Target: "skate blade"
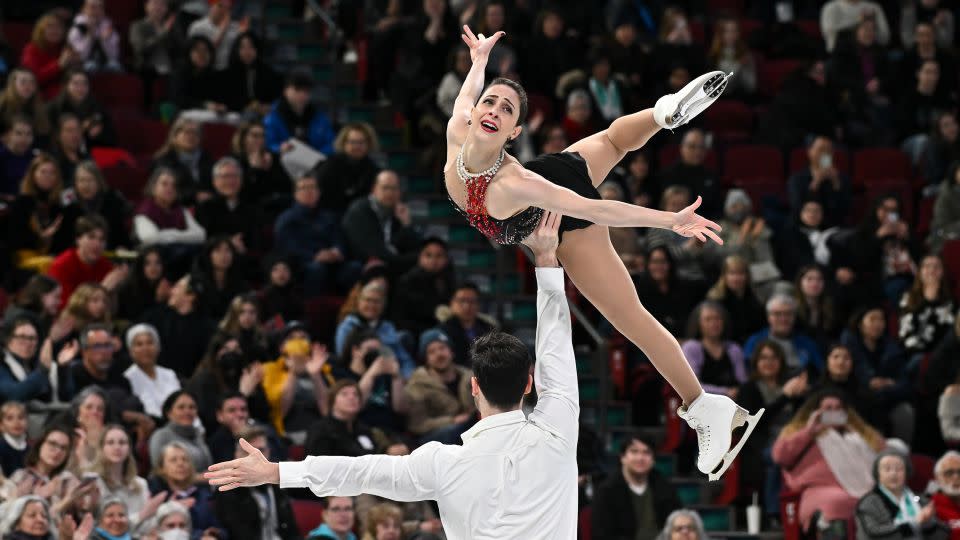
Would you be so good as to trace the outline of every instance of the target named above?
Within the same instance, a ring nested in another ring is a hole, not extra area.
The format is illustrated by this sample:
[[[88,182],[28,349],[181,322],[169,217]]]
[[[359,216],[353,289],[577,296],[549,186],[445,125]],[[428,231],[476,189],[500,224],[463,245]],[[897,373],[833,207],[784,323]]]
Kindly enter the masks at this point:
[[[733,428],[737,428],[746,424],[746,429],[735,446],[726,453],[721,463],[721,467],[717,470],[708,474],[708,481],[715,481],[721,478],[736,458],[747,440],[765,411],[762,407],[756,414],[752,415],[747,414],[743,409],[738,410],[734,417]]]
[[[720,72],[707,79],[703,84],[693,88],[688,94],[679,100],[678,107],[671,119],[671,123],[678,127],[687,123],[694,116],[700,112],[700,109],[691,115],[691,109],[702,104],[706,100],[710,100],[711,102],[720,96],[728,84],[729,78],[733,76],[733,72],[726,74]]]

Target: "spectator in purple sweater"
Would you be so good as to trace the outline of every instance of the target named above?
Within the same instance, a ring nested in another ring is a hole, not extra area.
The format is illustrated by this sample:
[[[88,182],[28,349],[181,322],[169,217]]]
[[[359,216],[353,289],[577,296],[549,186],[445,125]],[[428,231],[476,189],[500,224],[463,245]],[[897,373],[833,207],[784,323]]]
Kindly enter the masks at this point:
[[[727,395],[736,400],[738,388],[748,379],[742,348],[736,343],[725,339],[728,325],[728,314],[722,305],[714,301],[707,300],[699,304],[690,315],[687,334],[690,339],[683,344],[682,349],[684,354],[697,377],[707,392]]]

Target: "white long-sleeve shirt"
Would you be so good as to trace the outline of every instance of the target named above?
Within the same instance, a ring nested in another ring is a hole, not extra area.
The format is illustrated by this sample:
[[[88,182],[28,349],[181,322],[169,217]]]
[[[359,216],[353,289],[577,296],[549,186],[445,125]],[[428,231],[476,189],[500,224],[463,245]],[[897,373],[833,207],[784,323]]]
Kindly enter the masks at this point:
[[[281,488],[308,487],[318,496],[351,496],[368,493],[400,501],[437,500],[446,536],[450,540],[487,540],[516,539],[575,540],[577,535],[577,475],[576,452],[578,433],[579,401],[575,362],[571,339],[570,317],[563,286],[563,271],[556,268],[537,268],[538,293],[537,302],[538,320],[534,377],[539,401],[528,418],[519,410],[496,414],[482,419],[462,436],[463,446],[444,445],[434,442],[422,446],[408,456],[371,455],[359,457],[309,457],[300,462],[282,462],[279,466]]]
[[[159,245],[176,243],[191,244],[202,244],[206,238],[206,231],[195,219],[192,214],[184,209],[183,212],[187,228],[182,230],[169,228],[161,230],[147,215],[139,214],[134,217],[134,229],[135,235],[143,245]]]

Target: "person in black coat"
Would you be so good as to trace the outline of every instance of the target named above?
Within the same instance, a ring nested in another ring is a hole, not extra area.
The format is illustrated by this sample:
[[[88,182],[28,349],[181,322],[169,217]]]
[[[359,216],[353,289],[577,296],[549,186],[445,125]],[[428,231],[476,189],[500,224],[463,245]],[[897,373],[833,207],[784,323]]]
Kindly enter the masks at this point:
[[[73,188],[68,189],[64,194],[64,199],[69,201],[76,206],[78,211],[76,217],[98,215],[102,217],[107,225],[107,250],[114,250],[120,247],[128,248],[133,245],[128,232],[128,224],[132,214],[132,207],[123,195],[108,186],[100,170],[94,162],[87,160],[77,165],[73,182]]]
[[[838,114],[833,104],[837,101],[834,97],[834,92],[828,85],[825,67],[823,61],[814,61],[804,66],[786,78],[779,93],[774,99],[766,113],[759,121],[757,140],[763,140],[784,148],[790,148],[802,145],[806,137],[811,134],[834,136],[838,126]]]
[[[212,183],[215,196],[202,202],[197,206],[196,219],[206,232],[208,237],[223,235],[230,237],[233,246],[241,256],[256,249],[259,229],[261,223],[259,213],[256,206],[241,199],[243,172],[240,163],[230,156],[221,159],[213,166]]]
[[[221,73],[215,70],[213,63],[214,59],[214,46],[206,37],[196,36],[190,39],[187,46],[188,55],[183,64],[173,78],[173,90],[172,95],[179,110],[200,109],[207,110],[221,114],[226,113],[228,109],[224,102],[231,93]]]
[[[74,68],[67,72],[63,79],[65,83],[61,94],[50,103],[47,110],[50,120],[50,125],[58,125],[62,114],[73,114],[79,119],[87,145],[91,147],[108,147],[116,145],[116,136],[110,116],[104,108],[93,96],[91,90],[90,75],[80,69]]]
[[[335,152],[322,166],[318,173],[318,179],[323,195],[320,202],[320,207],[342,215],[352,203],[368,194],[380,169],[369,155],[378,150],[378,141],[374,129],[367,123],[351,123],[341,129],[333,143]]]
[[[493,325],[479,317],[480,299],[480,293],[478,288],[474,283],[466,282],[456,287],[450,300],[450,306],[451,316],[439,327],[450,339],[455,362],[464,366],[471,366],[469,350],[474,340],[496,329]]]
[[[263,123],[256,122],[242,125],[237,129],[232,142],[232,155],[240,164],[243,170],[243,179],[240,197],[242,201],[256,205],[265,214],[264,219],[271,223],[281,211],[291,205],[292,182],[283,168],[278,157],[267,148]]]
[[[899,140],[904,140],[914,135],[931,133],[936,126],[936,119],[939,114],[953,109],[957,105],[950,97],[937,92],[937,88],[942,75],[939,63],[935,60],[930,59],[921,63],[916,72],[916,85],[905,92],[896,104],[896,121]]]
[[[229,93],[225,104],[230,111],[247,112],[259,117],[265,115],[274,101],[279,98],[282,89],[281,78],[277,73],[264,59],[261,42],[253,32],[247,32],[240,35],[235,41],[230,56],[229,64],[222,76]]]
[[[592,537],[607,540],[632,540],[636,538],[653,538],[663,526],[669,514],[682,506],[676,491],[672,485],[654,469],[655,445],[640,435],[632,434],[625,439],[621,446],[620,454],[621,470],[611,475],[597,490],[593,505],[592,524]]]
[[[235,297],[249,290],[249,286],[243,278],[240,257],[233,243],[229,237],[221,235],[210,238],[202,250],[194,260],[192,275],[201,285],[202,292],[198,299],[198,307],[208,316],[218,320],[222,318]]]
[[[419,235],[412,227],[408,208],[401,201],[399,176],[393,170],[383,170],[377,176],[370,197],[358,199],[352,203],[343,217],[342,226],[350,257],[357,260],[380,259],[386,263],[392,275],[402,274],[416,262],[421,241]]]
[[[297,540],[301,539],[290,500],[285,491],[276,485],[265,485],[252,488],[241,488],[224,492],[216,492],[214,498],[216,516],[228,533],[231,540],[256,540],[273,537],[285,540]],[[240,435],[251,446],[262,452],[266,459],[271,459],[271,448],[268,442],[268,433],[260,427],[251,427],[243,430]],[[247,455],[246,451],[237,443],[235,457],[239,459]],[[271,529],[272,535],[268,535],[267,526]]]
[[[357,381],[345,377],[333,384],[329,391],[328,398],[330,414],[316,422],[308,429],[305,450],[308,455],[327,456],[341,456],[354,457],[378,453],[387,453],[393,455],[403,454],[400,444],[393,444],[381,431],[373,429],[358,420],[361,410],[361,392]]]
[[[156,328],[163,344],[158,364],[173,370],[182,381],[189,378],[203,357],[208,341],[214,330],[214,323],[206,317],[198,312],[196,306],[199,297],[202,293],[202,285],[189,275],[182,277],[173,287],[167,303],[157,305],[145,313],[140,322],[147,322]]]
[[[210,340],[207,352],[191,378],[183,386],[197,397],[198,415],[206,429],[211,433],[220,422],[224,397],[238,394],[246,399],[246,416],[265,423],[270,421],[270,409],[263,386],[256,382],[255,372],[258,368],[245,350],[241,350],[237,336],[218,331]]]
[[[417,265],[398,279],[393,298],[390,304],[393,308],[392,318],[399,329],[411,331],[416,336],[428,328],[436,326],[437,322],[435,314],[437,307],[446,304],[453,294],[454,281],[453,268],[449,261],[447,243],[438,238],[434,237],[425,240],[421,249]]]
[[[192,206],[197,198],[198,192],[202,193],[201,199],[209,198],[212,194],[212,172],[214,163],[212,157],[202,148],[202,128],[197,122],[180,116],[170,128],[166,143],[156,152],[151,171],[166,167],[175,174],[177,182],[177,191],[181,203],[187,206]]]

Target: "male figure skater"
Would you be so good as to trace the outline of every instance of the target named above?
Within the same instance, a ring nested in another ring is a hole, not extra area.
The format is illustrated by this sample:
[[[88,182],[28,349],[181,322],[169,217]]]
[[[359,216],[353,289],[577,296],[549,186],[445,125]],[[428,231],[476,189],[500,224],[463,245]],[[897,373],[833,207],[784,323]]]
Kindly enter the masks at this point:
[[[463,447],[430,442],[407,456],[309,457],[300,462],[271,463],[245,441],[240,441],[248,456],[211,466],[205,477],[222,491],[270,483],[286,488],[308,487],[318,496],[350,496],[369,493],[400,501],[437,500],[446,536],[451,540],[535,539],[576,540],[577,484],[576,450],[578,434],[579,396],[568,306],[564,291],[564,276],[556,257],[560,215],[546,211],[537,229],[525,242],[534,254],[538,286],[537,303],[538,319],[534,381],[539,401],[528,418],[520,411],[521,401],[531,388],[529,351],[516,337],[498,331],[477,339],[471,351],[473,369],[472,392],[482,419],[462,436]]]

